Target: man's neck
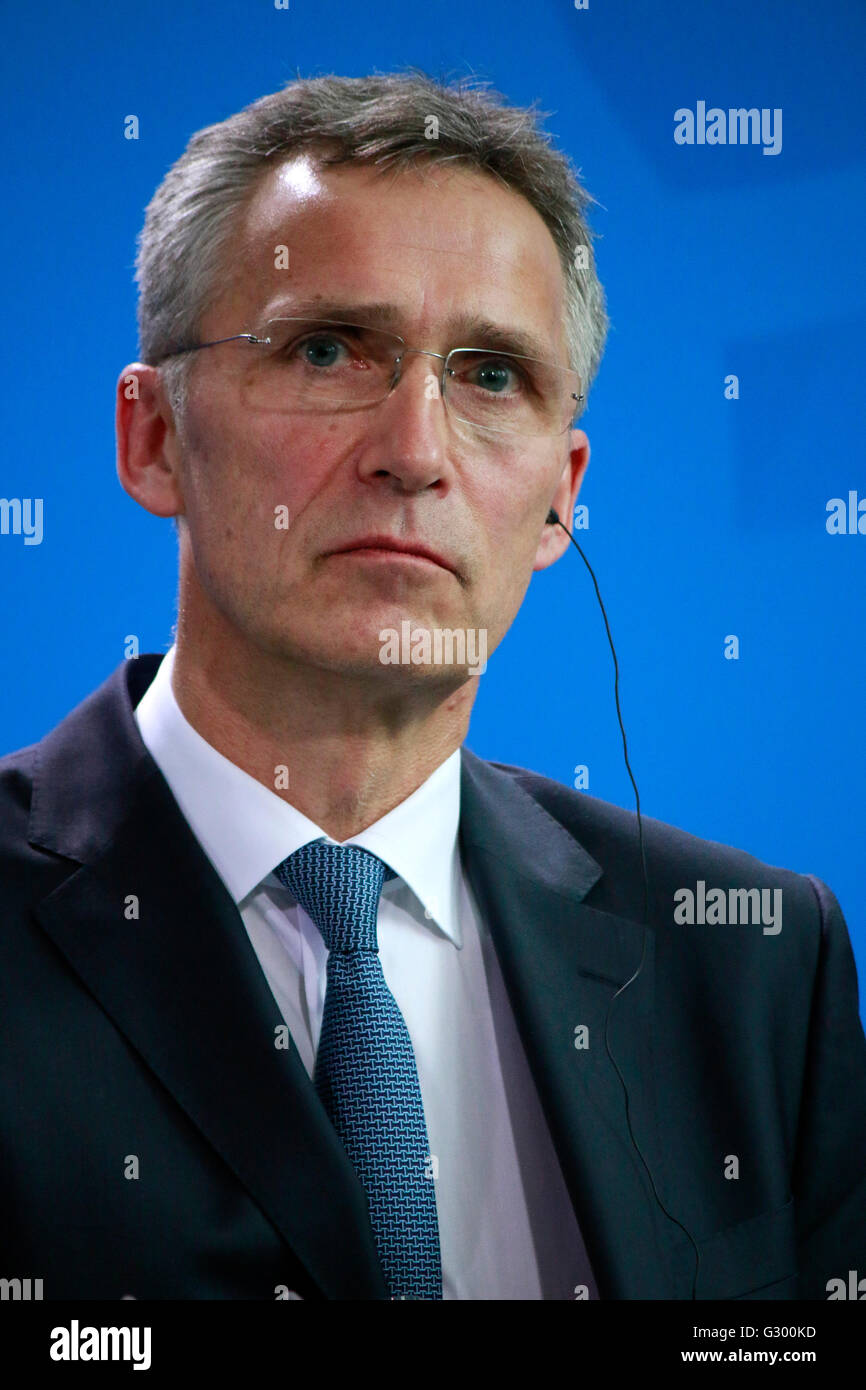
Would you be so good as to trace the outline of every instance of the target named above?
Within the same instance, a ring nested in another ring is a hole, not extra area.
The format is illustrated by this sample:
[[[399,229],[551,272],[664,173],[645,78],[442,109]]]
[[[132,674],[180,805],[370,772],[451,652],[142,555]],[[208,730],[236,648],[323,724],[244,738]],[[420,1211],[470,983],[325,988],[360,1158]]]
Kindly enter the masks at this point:
[[[471,678],[456,690],[415,686],[409,693],[396,682],[384,690],[382,680],[282,662],[266,656],[259,662],[226,659],[226,653],[201,652],[178,640],[171,685],[179,707],[189,724],[225,757],[295,807],[338,843],[353,837],[405,800],[464,742],[479,678]]]

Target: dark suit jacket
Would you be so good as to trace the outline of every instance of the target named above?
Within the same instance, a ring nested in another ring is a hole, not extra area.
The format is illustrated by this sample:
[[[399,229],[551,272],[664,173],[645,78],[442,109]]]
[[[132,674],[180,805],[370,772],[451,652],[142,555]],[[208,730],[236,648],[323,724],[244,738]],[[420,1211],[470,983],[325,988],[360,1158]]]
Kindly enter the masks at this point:
[[[273,1298],[279,1285],[306,1299],[386,1299],[362,1190],[296,1052],[273,1045],[281,1018],[236,908],[140,738],[132,712],[162,658],[149,654],[124,664],[40,743],[0,759],[0,1276],[43,1279],[44,1298]],[[859,1019],[855,965],[840,907],[826,885],[645,817],[651,912],[643,970],[610,1008],[609,1046],[628,1087],[632,1131],[669,1217],[661,1209],[627,1125],[624,1091],[603,1042],[607,1005],[641,960],[643,895],[635,815],[528,771],[483,761],[464,748],[460,837],[464,865],[495,944],[520,1031],[603,1299],[690,1299],[696,1256],[680,1222],[700,1247],[697,1298],[826,1298],[826,1280],[866,1270],[866,1042]],[[783,930],[773,937],[756,925],[675,925],[673,894],[702,878],[709,887],[782,888]],[[588,1047],[574,1047],[577,1025],[588,1026]],[[138,920],[125,912],[131,894],[139,898]]]

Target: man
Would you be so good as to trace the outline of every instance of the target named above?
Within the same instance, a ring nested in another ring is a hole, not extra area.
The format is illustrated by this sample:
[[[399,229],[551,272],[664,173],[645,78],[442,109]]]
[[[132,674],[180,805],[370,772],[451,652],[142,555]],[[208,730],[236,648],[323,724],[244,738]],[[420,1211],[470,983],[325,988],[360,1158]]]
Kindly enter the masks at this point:
[[[3,760],[3,1044],[0,1083],[4,1274],[43,1278],[44,1298],[562,1299],[826,1298],[828,1281],[866,1267],[866,1052],[847,926],[828,886],[646,818],[647,903],[636,817],[525,770],[479,760],[464,745],[482,663],[510,628],[531,578],[568,548],[565,529],[589,461],[589,440],[574,424],[602,353],[606,319],[583,212],[588,197],[524,111],[416,74],[298,82],[195,136],[150,203],[139,252],[141,357],[117,381],[118,476],[144,509],[179,526],[179,618],[171,652],[131,659],[41,742]],[[731,926],[719,903],[773,905],[766,915]]]

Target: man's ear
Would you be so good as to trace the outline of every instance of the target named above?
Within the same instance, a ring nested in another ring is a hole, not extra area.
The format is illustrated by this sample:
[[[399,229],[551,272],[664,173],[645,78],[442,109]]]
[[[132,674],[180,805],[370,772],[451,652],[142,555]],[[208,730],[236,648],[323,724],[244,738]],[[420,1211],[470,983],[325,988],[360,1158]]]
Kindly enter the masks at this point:
[[[569,457],[556,490],[549,503],[558,513],[561,525],[545,523],[539,543],[533,570],[537,571],[547,568],[557,560],[568,547],[570,543],[563,526],[571,533],[574,508],[590,458],[590,446],[588,438],[582,429],[571,430]]]
[[[136,362],[123,367],[117,382],[115,416],[118,478],[125,491],[152,514],[165,517],[176,516],[184,510],[179,474],[180,451],[174,415],[158,368]]]

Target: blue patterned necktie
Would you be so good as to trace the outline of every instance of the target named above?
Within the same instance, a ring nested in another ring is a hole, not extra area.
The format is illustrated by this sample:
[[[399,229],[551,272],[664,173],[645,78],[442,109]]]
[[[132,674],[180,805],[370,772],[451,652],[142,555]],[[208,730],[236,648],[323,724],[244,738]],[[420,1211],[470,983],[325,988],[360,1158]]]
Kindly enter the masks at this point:
[[[327,986],[313,1082],[366,1193],[377,1251],[391,1299],[442,1299],[441,1261],[434,1182],[428,1174],[429,1144],[414,1053],[405,1021],[385,981],[378,953],[377,920],[380,895],[384,880],[396,876],[375,854],[356,846],[343,846],[319,840],[303,846],[274,869],[277,876],[306,911],[319,930],[328,949]]]

